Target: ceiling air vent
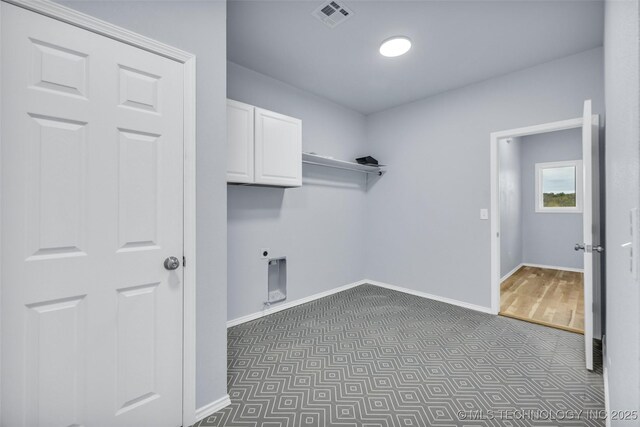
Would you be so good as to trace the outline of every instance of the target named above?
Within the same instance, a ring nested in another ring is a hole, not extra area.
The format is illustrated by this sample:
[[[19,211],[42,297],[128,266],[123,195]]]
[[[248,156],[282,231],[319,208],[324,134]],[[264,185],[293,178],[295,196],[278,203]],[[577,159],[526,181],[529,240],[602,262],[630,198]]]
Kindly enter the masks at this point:
[[[339,24],[351,17],[354,13],[347,7],[346,7],[342,1],[328,1],[330,2],[324,3],[313,12],[313,15],[330,28],[334,28]]]

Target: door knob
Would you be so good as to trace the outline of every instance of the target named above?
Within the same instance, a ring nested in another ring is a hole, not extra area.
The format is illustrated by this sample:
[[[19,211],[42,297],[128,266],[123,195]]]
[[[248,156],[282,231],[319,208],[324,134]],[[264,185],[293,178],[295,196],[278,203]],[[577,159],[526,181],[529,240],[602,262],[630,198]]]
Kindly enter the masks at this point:
[[[584,252],[585,248],[585,245],[583,244],[576,243],[574,247],[574,250],[576,251],[583,250]]]
[[[593,248],[593,250],[599,253],[603,253],[604,252],[604,248],[602,246],[598,245]]]
[[[167,258],[166,258],[164,262],[164,265],[165,269],[170,270],[176,270],[180,265],[179,259],[177,257],[171,256]]]

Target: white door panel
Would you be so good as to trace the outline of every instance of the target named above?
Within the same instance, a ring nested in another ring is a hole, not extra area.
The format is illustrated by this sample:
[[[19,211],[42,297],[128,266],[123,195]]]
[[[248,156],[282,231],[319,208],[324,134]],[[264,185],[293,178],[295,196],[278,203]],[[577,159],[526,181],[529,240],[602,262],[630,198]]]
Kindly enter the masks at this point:
[[[259,184],[281,186],[302,186],[301,150],[302,140],[302,122],[298,119],[262,109],[256,107],[255,112],[255,182]]]
[[[181,424],[182,350],[182,268],[169,272],[162,265],[167,256],[183,256],[183,68],[179,63],[3,2],[2,7],[2,386],[2,426],[146,426],[177,426]]]
[[[598,158],[599,148],[599,117],[592,114],[592,104],[590,99],[584,102],[582,136],[584,197],[583,202],[583,226],[584,252],[584,311],[585,315],[584,332],[586,369],[593,370],[593,353],[594,319],[595,315],[598,311],[594,305],[594,292],[599,292],[600,286],[600,255],[596,249],[600,244],[599,185],[599,162]]]
[[[233,100],[227,100],[227,129],[228,133],[227,138],[227,181],[235,183],[254,183],[254,113],[255,107]]]

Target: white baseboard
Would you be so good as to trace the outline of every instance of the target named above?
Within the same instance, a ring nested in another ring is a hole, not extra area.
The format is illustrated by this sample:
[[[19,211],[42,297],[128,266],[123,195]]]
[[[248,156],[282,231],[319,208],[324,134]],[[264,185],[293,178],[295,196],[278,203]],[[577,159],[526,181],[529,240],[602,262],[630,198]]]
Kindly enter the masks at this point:
[[[567,267],[538,264],[528,263],[521,263],[508,273],[499,280],[502,282],[508,278],[516,272],[522,267],[528,267],[548,269],[559,270],[574,272],[583,272],[584,270],[580,268]]]
[[[196,409],[195,418],[197,422],[206,418],[218,411],[222,409],[231,404],[230,398],[228,394],[221,398],[208,404]]]
[[[523,263],[522,266],[532,267],[539,268],[547,269],[560,270],[574,272],[583,272],[584,270],[585,269],[579,268],[557,266],[556,266],[537,264],[527,263]]]
[[[416,296],[450,304],[473,310],[489,314],[493,314],[491,308],[473,304],[449,298],[439,296],[402,287],[368,279],[361,282],[397,291]]]
[[[522,263],[518,265],[513,269],[501,278],[500,280],[501,284],[503,282],[524,266],[526,265]]]
[[[261,311],[257,312],[227,321],[227,328],[251,321],[274,313],[300,305],[340,292],[347,290],[368,282],[362,281],[355,282],[329,290],[306,297],[292,301],[284,302],[277,305],[271,306]]]
[[[261,311],[257,312],[227,321],[227,328],[258,319],[265,316],[309,302],[353,288],[365,284],[369,284],[413,295],[454,305],[485,313],[493,314],[490,308],[448,298],[434,295],[373,280],[366,279],[355,282],[293,301],[281,303],[275,306],[268,307]]]

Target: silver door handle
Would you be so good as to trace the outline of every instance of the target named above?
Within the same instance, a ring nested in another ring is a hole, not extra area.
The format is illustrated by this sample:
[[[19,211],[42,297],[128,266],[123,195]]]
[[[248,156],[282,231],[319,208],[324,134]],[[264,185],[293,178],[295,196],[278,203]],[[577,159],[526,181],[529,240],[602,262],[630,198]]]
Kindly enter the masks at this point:
[[[165,269],[170,270],[175,270],[180,266],[180,262],[178,258],[173,256],[169,256],[171,257],[166,258],[164,262],[164,265]]]
[[[595,251],[599,253],[603,253],[604,252],[604,248],[602,246],[598,245],[598,246],[593,247],[593,251]]]
[[[583,250],[584,252],[585,248],[585,244],[582,244],[576,243],[574,247],[574,250],[576,251]]]

